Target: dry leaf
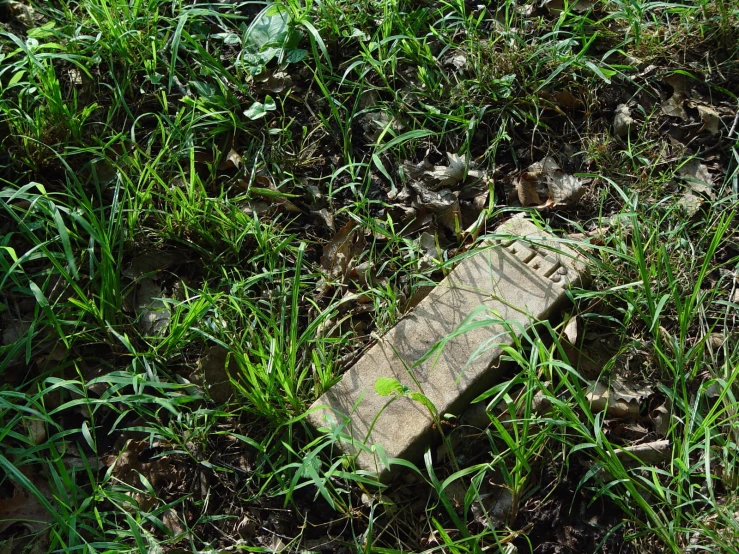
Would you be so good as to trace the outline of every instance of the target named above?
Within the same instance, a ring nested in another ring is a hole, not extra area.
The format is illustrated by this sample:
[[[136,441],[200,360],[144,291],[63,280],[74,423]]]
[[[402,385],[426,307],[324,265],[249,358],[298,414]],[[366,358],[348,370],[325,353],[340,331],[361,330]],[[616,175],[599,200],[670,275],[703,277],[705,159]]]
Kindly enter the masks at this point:
[[[402,313],[405,313],[416,307],[423,299],[427,297],[434,288],[435,287],[429,286],[420,286],[414,291],[404,304],[402,309]]]
[[[16,523],[21,523],[36,534],[46,531],[53,520],[51,516],[33,494],[16,485],[12,499],[0,499],[0,533],[4,532],[7,528]],[[35,481],[33,485],[53,504],[53,496],[46,483]]]
[[[659,440],[648,443],[630,446],[616,451],[616,456],[625,465],[642,464],[655,465],[666,461],[670,459],[671,451],[671,444],[669,440]]]
[[[662,111],[664,115],[672,117],[678,117],[686,121],[688,117],[683,105],[685,98],[681,93],[674,93],[669,99],[662,103]]]
[[[218,168],[221,171],[233,169],[240,170],[242,158],[232,147],[228,153],[226,157],[220,164]]]
[[[581,180],[563,171],[552,157],[548,156],[542,160],[531,165],[518,181],[517,188],[519,200],[523,206],[551,207],[576,203],[586,191]],[[546,194],[547,200],[543,205],[540,199]]]
[[[150,278],[143,278],[138,281],[138,286],[136,293],[135,312],[138,318],[138,325],[142,333],[146,336],[163,336],[169,325],[171,315],[168,305],[162,300],[163,292],[161,288]]]
[[[448,67],[454,68],[458,71],[463,71],[467,66],[467,58],[464,54],[457,52],[459,53],[449,55],[443,59],[442,64]]]
[[[651,420],[655,434],[660,437],[666,436],[669,430],[670,426],[669,399],[665,403],[651,410],[649,416]]]
[[[303,552],[342,552],[341,540],[336,538],[324,537],[325,538],[310,539],[303,541]]]
[[[447,484],[443,491],[446,496],[453,504],[457,512],[460,512],[464,506],[467,489],[461,481],[456,480]],[[437,457],[442,458],[437,453]]]
[[[177,537],[183,534],[185,530],[177,514],[174,509],[170,508],[162,514],[162,521],[167,528],[171,533],[173,537]]]
[[[253,538],[256,534],[258,527],[258,522],[254,518],[247,514],[240,520],[236,527],[237,531],[242,538]]]
[[[616,450],[615,455],[625,467],[635,467],[643,465],[656,465],[668,461],[671,456],[671,444],[669,440],[660,440],[647,443],[633,445]],[[596,473],[596,477],[601,480],[607,482],[611,481],[615,478],[605,468],[601,468]],[[593,467],[594,463],[586,462],[585,466]]]
[[[359,106],[360,110],[364,110],[371,107],[375,106],[379,103],[380,99],[378,92],[374,89],[366,89],[360,94],[359,101]]]
[[[433,213],[441,213],[446,211],[458,204],[457,195],[447,189],[443,189],[439,191],[430,190],[419,182],[411,182],[408,187],[416,194],[413,203],[414,207],[426,209]]]
[[[360,286],[365,287],[371,286],[376,276],[376,269],[374,263],[370,261],[365,261],[352,268],[348,274],[352,279],[356,279]]]
[[[256,200],[252,201],[247,201],[241,205],[241,210],[248,215],[252,216],[255,215],[259,215],[267,213],[272,209],[272,204],[262,200]]]
[[[697,159],[693,158],[686,163],[682,165],[678,171],[678,175],[687,182],[691,190],[695,192],[705,194],[712,198],[713,194],[712,190],[713,180],[706,166]]]
[[[287,212],[296,213],[301,213],[302,209],[289,200],[289,195],[279,190],[275,185],[272,179],[266,175],[256,175],[253,180],[259,187],[250,187],[246,183],[246,187],[252,193],[266,200],[273,202]]]
[[[278,71],[272,71],[266,70],[255,77],[255,88],[258,93],[265,93],[269,92],[277,94],[281,93],[286,90],[292,88],[293,85],[292,78],[287,72],[276,70]]]
[[[461,418],[461,422],[465,425],[479,429],[483,429],[490,425],[491,421],[487,411],[487,402],[482,401],[480,402],[476,402],[470,405],[464,412]]]
[[[627,384],[620,381],[616,376],[610,379],[610,387],[601,381],[590,384],[586,392],[586,397],[594,413],[606,410],[606,416],[619,418],[628,417],[637,417],[640,412],[640,405],[642,400],[651,394],[651,388],[645,387],[637,390]]]
[[[423,253],[418,265],[419,272],[431,268],[435,268],[442,256],[442,252],[437,245],[436,236],[427,232],[423,232],[420,236],[417,241],[420,251]]]
[[[501,485],[489,485],[485,488],[485,492],[481,492],[471,504],[471,508],[473,516],[478,523],[487,526],[495,526],[496,522],[506,521],[515,517],[515,509],[513,496],[509,488]]]
[[[199,366],[202,372],[203,378],[203,384],[209,395],[214,402],[218,404],[225,404],[233,395],[233,390],[229,375],[236,375],[238,371],[238,367],[234,359],[226,348],[219,345],[215,345],[210,347],[199,361]],[[226,367],[228,361],[228,371]]]
[[[582,101],[570,92],[566,90],[554,92],[554,97],[557,103],[562,106],[569,109],[573,109],[584,104]]]
[[[265,543],[268,547],[268,551],[276,554],[285,551],[287,548],[287,546],[282,539],[282,538],[275,534],[270,539],[269,543]]]
[[[403,173],[408,180],[422,180],[425,172],[433,170],[434,166],[425,158],[416,165],[407,160],[402,163]]]
[[[339,279],[343,279],[347,273],[351,259],[354,255],[354,243],[356,222],[350,219],[324,247],[321,259],[321,264],[331,280]]]
[[[516,188],[518,199],[522,206],[526,207],[535,206],[540,206],[542,203],[537,186],[541,180],[541,177],[539,173],[529,172],[524,172],[516,183]]]
[[[578,326],[577,317],[571,317],[567,323],[564,329],[563,333],[569,342],[574,345],[577,344],[578,336]]]
[[[484,172],[474,169],[474,165],[470,164],[469,170],[466,156],[447,152],[449,166],[433,166],[425,159],[417,165],[406,160],[403,164],[404,175],[408,178],[411,185],[419,185],[434,192],[441,188],[454,186],[466,181],[465,171],[467,171],[466,178],[479,179],[484,177]]]
[[[610,228],[609,226],[605,226],[601,227],[598,227],[592,230],[582,233],[572,233],[568,235],[569,239],[579,242],[588,243],[594,245],[601,246],[604,244],[606,236],[609,234]]]
[[[101,158],[93,161],[90,165],[90,171],[92,172],[95,182],[103,186],[110,185],[116,179],[119,171],[113,161],[108,158]]]
[[[720,133],[719,127],[720,121],[719,115],[715,110],[705,105],[699,104],[696,106],[703,124],[703,128],[708,131],[714,136]]]
[[[46,427],[44,421],[37,418],[28,417],[23,419],[24,424],[28,433],[29,437],[35,445],[39,445],[46,440]]]
[[[147,491],[147,488],[140,476],[144,477],[154,488],[162,484],[176,482],[180,478],[181,468],[173,462],[170,456],[152,457],[143,455],[149,447],[149,443],[145,440],[138,441],[128,440],[120,455],[111,455],[103,457],[103,464],[110,468],[111,475],[135,489]],[[158,500],[147,492],[130,492],[129,495],[141,510],[149,510]]]
[[[77,86],[83,86],[83,72],[75,67],[71,67],[73,68],[68,69],[68,73],[69,79],[71,84]]]
[[[581,180],[560,170],[551,173],[549,184],[549,197],[555,206],[576,203],[583,195],[585,190]]]
[[[456,201],[448,208],[442,211],[437,214],[437,219],[440,224],[456,234],[459,234],[461,230],[461,218],[462,220],[461,208],[458,201]]]
[[[706,339],[706,345],[711,353],[714,353],[720,351],[726,341],[726,336],[722,333],[712,332]]]
[[[689,93],[691,86],[691,79],[687,76],[681,73],[676,72],[668,75],[662,78],[662,81],[672,87],[674,92],[686,95]]]
[[[323,208],[318,210],[314,210],[311,212],[318,221],[320,223],[324,226],[329,229],[333,232],[335,232],[335,224],[333,215],[327,208]]]
[[[623,104],[619,104],[616,109],[613,126],[615,135],[621,138],[626,138],[634,121],[630,114],[630,111],[627,105]]]
[[[703,199],[690,190],[686,190],[681,196],[678,201],[678,204],[682,210],[684,210],[688,217],[691,218],[696,214],[703,204]]]
[[[428,256],[434,260],[440,260],[442,251],[437,244],[436,236],[424,231],[418,239],[418,243],[420,250],[424,252],[424,255]]]
[[[700,163],[700,161],[694,158],[683,165],[678,171],[678,176],[687,182],[688,187],[683,193],[677,203],[685,210],[689,217],[692,217],[700,208],[703,203],[702,195],[706,196],[712,200],[715,196],[712,189],[712,179],[706,166]]]
[[[390,118],[386,112],[382,111],[375,111],[364,114],[359,121],[365,137],[369,143],[376,143],[382,137],[386,140],[401,133],[404,127],[401,122],[394,118]]]
[[[25,335],[31,327],[32,318],[29,317],[27,320],[17,319],[13,317],[9,312],[4,312],[0,318],[0,322],[4,328],[2,335],[2,345],[7,346],[13,344]]]
[[[30,6],[22,2],[14,0],[7,0],[6,6],[11,16],[22,25],[27,28],[32,28],[36,26],[35,21],[35,10]]]
[[[445,187],[457,184],[463,180],[467,164],[466,161],[466,156],[460,156],[456,154],[447,153],[449,163],[449,167],[439,166],[435,166],[428,176],[427,182],[430,181],[434,183],[435,187]]]
[[[472,204],[475,211],[479,213],[486,209],[489,203],[489,190],[487,189],[476,195],[473,199]]]
[[[649,434],[649,430],[637,422],[625,422],[621,420],[610,420],[607,424],[609,430],[609,434],[615,438],[616,437],[621,440],[632,441],[637,441],[645,439]]]
[[[662,110],[663,114],[672,117],[679,117],[680,119],[687,120],[688,116],[684,108],[684,101],[686,100],[690,85],[688,78],[684,75],[678,73],[673,73],[662,80],[673,88],[673,95],[662,103]]]

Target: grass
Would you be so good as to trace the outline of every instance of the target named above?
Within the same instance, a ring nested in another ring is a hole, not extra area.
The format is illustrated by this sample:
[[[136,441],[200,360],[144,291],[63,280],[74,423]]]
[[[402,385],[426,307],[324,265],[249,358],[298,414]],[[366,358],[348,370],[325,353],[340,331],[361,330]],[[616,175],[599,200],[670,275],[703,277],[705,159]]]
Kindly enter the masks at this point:
[[[734,0],[679,2],[604,1],[537,4],[507,0],[488,7],[453,1],[190,2],[154,0],[31,0],[0,4],[0,488],[1,520],[22,513],[21,522],[0,521],[2,552],[364,551],[369,552],[737,551],[737,480],[737,208],[739,169],[737,111],[739,4]],[[520,210],[586,255],[594,280],[586,290],[571,290],[572,309],[561,321],[543,322],[505,351],[512,372],[478,400],[488,407],[483,422],[444,419],[444,448],[431,450],[389,487],[358,470],[337,449],[341,433],[317,435],[303,422],[306,409],[376,337],[397,323],[413,295],[439,280],[474,241]],[[460,215],[449,218],[406,197],[409,163],[447,164],[446,153],[464,155],[489,177],[459,192]],[[586,196],[576,205],[540,210],[521,207],[511,189],[528,164],[555,155],[564,171],[588,180]],[[614,417],[589,402],[593,382],[615,383],[625,379],[646,390],[633,419]],[[680,204],[692,182],[683,169],[695,157],[714,180],[693,213]],[[644,460],[629,447],[658,439],[670,442],[659,461]],[[627,103],[635,122],[625,138],[612,131],[614,109]],[[685,117],[664,115],[664,103],[680,93]],[[563,332],[570,317],[578,322],[577,338]],[[207,354],[223,357],[214,378]]]

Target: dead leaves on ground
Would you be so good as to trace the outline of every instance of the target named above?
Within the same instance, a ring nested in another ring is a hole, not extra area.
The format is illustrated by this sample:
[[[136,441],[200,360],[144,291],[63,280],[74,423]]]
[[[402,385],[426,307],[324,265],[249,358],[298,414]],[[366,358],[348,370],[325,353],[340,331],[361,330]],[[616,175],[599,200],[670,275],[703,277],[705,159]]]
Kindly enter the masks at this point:
[[[662,82],[672,88],[672,94],[663,101],[661,105],[662,114],[674,118],[681,120],[683,124],[699,124],[699,132],[706,132],[715,137],[720,134],[724,125],[722,125],[722,118],[726,118],[728,124],[735,112],[730,105],[713,105],[710,100],[701,95],[696,86],[700,82],[691,75],[681,71],[676,71],[663,78]]]
[[[614,134],[620,138],[624,139],[628,136],[635,121],[631,116],[631,112],[629,106],[625,104],[620,104],[616,107],[616,111],[613,124]]]
[[[102,457],[103,464],[107,466],[112,486],[121,488],[139,510],[150,512],[161,503],[161,497],[170,490],[178,495],[182,493],[181,489],[186,482],[185,477],[187,465],[183,457],[172,455],[160,455],[156,452],[161,446],[157,444],[151,444],[145,440],[126,440],[119,454]],[[185,529],[182,519],[174,509],[170,508],[161,515],[161,521],[174,537],[183,536]],[[196,496],[205,497],[207,493],[207,476],[201,471],[193,485]],[[193,445],[188,442],[188,448]]]
[[[418,164],[413,164],[407,161],[403,163],[403,169],[406,177],[411,184],[417,185],[421,185],[425,188],[435,191],[443,187],[452,187],[457,185],[467,178],[474,179],[479,179],[483,177],[483,173],[473,168],[468,169],[466,156],[451,153],[447,153],[448,165],[433,165],[425,158]]]
[[[477,169],[474,164],[469,163],[465,155],[447,153],[447,165],[433,165],[426,157],[417,164],[407,160],[402,163],[402,174],[405,179],[405,185],[400,192],[388,194],[389,201],[396,203],[390,213],[400,216],[396,227],[404,228],[409,232],[427,231],[431,233],[436,225],[455,235],[458,240],[476,232],[480,224],[479,217],[486,206],[491,182],[485,172]]]
[[[665,460],[665,452],[669,452],[669,441],[664,440],[672,424],[671,406],[670,401],[650,385],[638,384],[625,377],[627,372],[619,363],[605,375],[603,370],[607,362],[619,356],[618,339],[611,348],[607,337],[602,337],[592,333],[581,338],[578,332],[578,318],[572,317],[563,328],[560,340],[568,362],[583,375],[598,375],[583,384],[584,398],[590,411],[602,416],[602,427],[610,442],[623,446],[616,454],[622,462],[631,464],[637,458],[648,464],[657,464]]]
[[[708,170],[707,166],[701,163],[700,160],[693,158],[684,163],[678,170],[676,175],[684,184],[684,190],[678,201],[679,205],[685,210],[690,218],[697,213],[705,198],[712,200],[716,198],[713,188],[713,179]]]
[[[237,375],[238,367],[231,353],[225,348],[219,345],[215,345],[210,347],[200,359],[198,363],[200,374],[195,378],[191,378],[191,381],[198,382],[202,379],[203,386],[212,400],[217,404],[223,404],[229,401],[233,395],[234,391],[231,382],[231,376]]]
[[[682,70],[669,72],[661,80],[663,87],[671,91],[663,99],[661,103],[661,113],[672,119],[669,132],[672,137],[681,141],[689,141],[689,136],[695,133],[717,137],[725,133],[729,128],[736,112],[736,106],[723,102],[716,102],[709,96],[701,92],[701,77]]]
[[[541,209],[576,204],[585,193],[584,183],[578,178],[563,171],[553,157],[548,156],[543,159],[530,165],[526,172],[522,173],[517,183],[516,188],[519,201],[523,207],[533,207]]]
[[[599,380],[590,384],[585,393],[585,397],[593,412],[605,412],[607,417],[620,418],[638,418],[641,412],[642,402],[652,394],[651,387],[636,387],[616,376],[612,376],[607,383]]]
[[[359,251],[358,242],[360,235],[358,231],[356,222],[353,220],[349,220],[328,242],[323,249],[323,254],[321,258],[321,265],[328,279],[332,281],[341,280],[346,276],[355,253]]]
[[[436,245],[449,243],[441,236],[444,230],[461,238],[472,232],[463,225],[476,220],[487,204],[489,185],[486,174],[468,163],[465,156],[447,153],[448,165],[434,165],[425,158],[419,163],[403,162],[401,175],[406,179],[402,190],[388,193],[389,206],[381,211],[377,220],[378,230],[369,234],[378,240],[385,240],[382,230],[390,218],[395,233],[405,237],[413,236],[420,256],[425,259],[430,241]],[[358,259],[366,243],[367,230],[360,229],[351,219],[347,224],[332,236],[324,246],[320,263],[325,275],[324,286],[332,287],[331,283],[342,283],[347,276],[353,277],[352,258]],[[443,253],[437,252],[431,259],[440,260]],[[327,213],[320,216],[326,221]]]
[[[159,282],[159,274],[175,263],[176,257],[172,254],[164,252],[149,252],[141,255],[134,259],[129,267],[123,271],[123,275],[132,281],[128,294],[124,299],[123,305],[126,310],[135,314],[138,327],[142,335],[150,337],[162,337],[168,329],[171,317],[170,305],[165,301],[166,295]]]
[[[0,499],[0,535],[15,524],[21,524],[32,533],[45,533],[53,521],[53,517],[37,498],[27,490],[19,486],[15,486],[12,498],[6,499]],[[53,496],[46,483],[41,480],[34,479],[34,484],[39,492],[44,495],[49,502],[53,502]]]

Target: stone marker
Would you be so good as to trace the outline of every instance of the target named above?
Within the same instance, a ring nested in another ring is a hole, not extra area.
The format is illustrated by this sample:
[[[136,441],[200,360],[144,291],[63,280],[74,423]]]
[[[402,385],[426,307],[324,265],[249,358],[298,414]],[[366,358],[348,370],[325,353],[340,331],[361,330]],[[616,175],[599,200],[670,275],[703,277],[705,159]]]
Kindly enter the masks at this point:
[[[385,335],[329,390],[313,404],[306,420],[314,427],[334,429],[343,425],[341,433],[352,437],[353,441],[342,441],[342,449],[356,455],[358,468],[370,471],[385,479],[390,475],[377,452],[357,445],[381,445],[388,457],[418,461],[434,433],[432,418],[426,406],[405,396],[395,398],[379,395],[374,386],[378,378],[394,378],[413,391],[422,392],[433,404],[438,413],[459,415],[474,398],[495,384],[502,347],[513,343],[512,333],[519,337],[531,323],[548,318],[565,300],[567,286],[580,285],[587,277],[586,267],[569,248],[552,241],[553,237],[525,219],[514,219],[495,230],[497,238],[464,260],[405,317]],[[443,348],[421,363],[417,363],[435,344],[455,331],[470,314],[475,321],[487,319],[490,323],[450,338]]]

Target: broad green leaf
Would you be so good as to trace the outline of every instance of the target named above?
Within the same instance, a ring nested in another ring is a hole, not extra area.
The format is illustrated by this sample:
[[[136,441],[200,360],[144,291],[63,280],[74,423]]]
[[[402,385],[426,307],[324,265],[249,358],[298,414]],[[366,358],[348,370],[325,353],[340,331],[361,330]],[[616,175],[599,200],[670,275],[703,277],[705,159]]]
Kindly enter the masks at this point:
[[[273,111],[276,109],[276,105],[272,97],[268,95],[265,99],[265,103],[257,101],[252,104],[252,106],[243,112],[245,116],[252,120],[260,119],[266,115],[268,111]]]
[[[216,87],[208,83],[201,81],[190,81],[189,85],[197,92],[199,96],[206,98],[211,98],[216,95],[217,91]]]
[[[306,56],[307,52],[297,48],[300,37],[288,12],[279,6],[272,4],[260,12],[248,28],[243,42],[245,50],[242,58],[246,64],[250,63],[247,57],[249,54],[258,56],[261,64],[266,64],[277,56],[281,60],[286,56],[288,63],[297,63]]]
[[[213,38],[223,40],[224,44],[232,46],[232,45],[236,45],[241,43],[241,38],[234,33],[228,32],[223,33],[217,33],[210,36]]]
[[[389,396],[392,394],[403,394],[404,388],[402,384],[395,378],[379,377],[375,382],[374,387],[376,392],[381,396]]]
[[[266,47],[257,55],[260,61],[264,64],[266,64],[281,53],[283,51],[282,48],[274,47]]]
[[[268,7],[258,14],[247,31],[244,43],[247,48],[256,52],[262,51],[265,47],[272,46],[283,47],[287,44],[291,30],[290,25],[291,21],[288,13],[273,5]]]
[[[436,415],[437,411],[434,405],[430,400],[430,399],[423,394],[419,392],[411,392],[408,396],[413,400],[421,404],[427,408],[432,415]]]
[[[301,61],[307,56],[307,51],[303,49],[292,49],[287,52],[286,59],[288,63],[296,63]]]

